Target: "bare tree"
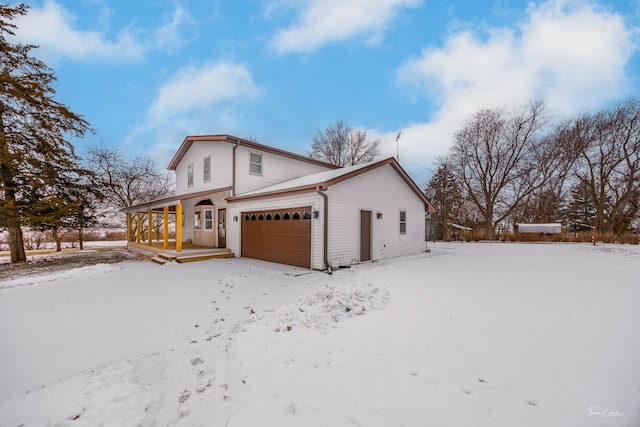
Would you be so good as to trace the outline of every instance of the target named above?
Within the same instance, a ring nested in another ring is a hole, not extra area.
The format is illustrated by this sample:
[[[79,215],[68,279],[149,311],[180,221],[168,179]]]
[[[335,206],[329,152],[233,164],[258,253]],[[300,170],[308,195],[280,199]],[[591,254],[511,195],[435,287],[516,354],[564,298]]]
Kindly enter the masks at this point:
[[[171,184],[170,175],[161,173],[156,166],[152,158],[143,157],[127,158],[120,153],[117,148],[109,148],[102,146],[90,148],[88,158],[90,166],[98,178],[97,184],[102,187],[102,193],[104,197],[105,211],[116,209],[116,213],[121,209],[165,197],[171,194]]]
[[[575,171],[575,177],[588,192],[595,209],[595,226],[598,232],[604,231],[620,234],[628,230],[638,214],[640,207],[640,100],[632,99],[616,106],[614,110],[605,110],[592,115],[583,115],[567,123],[557,131],[557,140],[567,151],[575,153],[577,160]]]
[[[556,136],[559,129],[563,127],[565,123],[560,123],[551,134],[545,136],[543,141],[539,144],[536,151],[538,168],[544,176],[550,177],[541,186],[533,191],[525,198],[521,202],[512,214],[513,222],[554,222],[562,220],[570,198],[571,187],[575,181],[572,171],[577,159],[575,152],[565,149],[562,143],[558,141]]]
[[[373,160],[381,152],[379,140],[367,140],[367,135],[366,131],[359,129],[354,129],[342,120],[338,120],[335,124],[329,126],[323,131],[319,131],[313,138],[311,150],[308,154],[312,157],[317,158],[339,166],[347,166],[365,163]]]
[[[508,218],[522,202],[552,178],[563,160],[549,138],[544,138],[540,135],[546,123],[545,104],[539,100],[508,112],[501,109],[484,109],[479,111],[454,135],[454,142],[449,155],[452,169],[470,201],[476,206],[483,219],[486,239],[495,239],[496,225]]]

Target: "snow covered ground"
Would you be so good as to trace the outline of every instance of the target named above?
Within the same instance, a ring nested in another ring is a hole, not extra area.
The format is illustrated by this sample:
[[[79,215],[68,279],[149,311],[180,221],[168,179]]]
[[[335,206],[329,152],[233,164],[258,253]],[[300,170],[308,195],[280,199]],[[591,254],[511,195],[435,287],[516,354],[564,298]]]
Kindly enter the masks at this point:
[[[151,263],[132,262],[84,267],[61,274],[6,280],[0,287],[0,426],[465,426],[639,426],[640,418],[640,246],[545,244],[431,243],[432,252],[405,258],[365,264],[327,274],[246,259],[231,259],[159,266]]]

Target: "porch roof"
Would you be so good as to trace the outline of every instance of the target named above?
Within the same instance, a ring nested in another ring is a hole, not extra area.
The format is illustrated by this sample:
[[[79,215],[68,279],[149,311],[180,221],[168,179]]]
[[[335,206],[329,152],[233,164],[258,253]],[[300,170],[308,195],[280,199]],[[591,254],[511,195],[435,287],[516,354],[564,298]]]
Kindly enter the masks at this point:
[[[225,187],[223,188],[213,189],[177,195],[173,195],[168,197],[148,202],[135,205],[120,210],[125,213],[143,212],[151,209],[152,211],[164,209],[164,207],[173,207],[184,200],[206,197],[216,193],[231,191],[233,187]]]

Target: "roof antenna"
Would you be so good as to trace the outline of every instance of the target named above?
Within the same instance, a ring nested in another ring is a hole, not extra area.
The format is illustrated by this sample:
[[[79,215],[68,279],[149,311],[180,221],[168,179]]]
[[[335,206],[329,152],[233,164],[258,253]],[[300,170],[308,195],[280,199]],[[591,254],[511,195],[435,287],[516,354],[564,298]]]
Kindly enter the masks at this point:
[[[396,159],[398,162],[399,164],[399,140],[402,134],[402,130],[401,132],[400,130],[396,136],[396,149],[397,147]]]

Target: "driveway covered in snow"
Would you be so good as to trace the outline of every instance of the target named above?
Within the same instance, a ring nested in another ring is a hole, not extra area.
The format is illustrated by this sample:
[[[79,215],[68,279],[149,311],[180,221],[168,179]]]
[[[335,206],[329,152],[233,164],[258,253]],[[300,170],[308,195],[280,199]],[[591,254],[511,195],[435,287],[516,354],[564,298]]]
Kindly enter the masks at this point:
[[[136,262],[97,266],[0,283],[0,425],[107,425],[350,426],[441,425],[524,426],[637,426],[640,422],[640,320],[639,247],[548,244],[439,244],[432,245],[432,253],[340,270],[332,275],[244,259],[216,260],[190,264],[161,266]]]

